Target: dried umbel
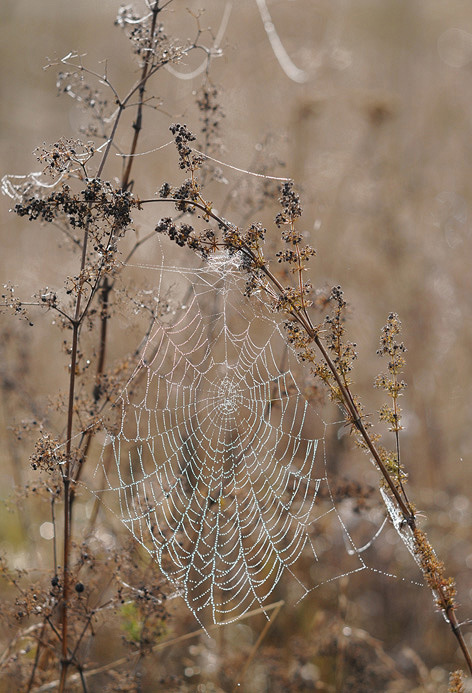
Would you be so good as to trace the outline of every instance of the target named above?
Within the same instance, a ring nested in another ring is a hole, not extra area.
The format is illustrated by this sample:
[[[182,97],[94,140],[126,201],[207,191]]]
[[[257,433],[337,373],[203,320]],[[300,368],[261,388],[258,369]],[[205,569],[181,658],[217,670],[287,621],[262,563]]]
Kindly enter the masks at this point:
[[[66,173],[70,176],[82,179],[87,176],[87,165],[91,160],[95,153],[95,146],[92,142],[85,143],[77,139],[70,139],[62,138],[50,146],[44,145],[35,149],[35,153],[38,161],[44,165],[43,174],[50,176],[54,180]]]
[[[178,61],[182,54],[182,49],[173,42],[166,34],[163,24],[157,20],[158,14],[156,10],[158,3],[153,3],[145,14],[140,14],[130,5],[123,5],[120,9],[114,24],[124,30],[131,44],[133,52],[137,57],[141,66],[148,64],[155,66],[159,64],[164,64],[170,61]]]

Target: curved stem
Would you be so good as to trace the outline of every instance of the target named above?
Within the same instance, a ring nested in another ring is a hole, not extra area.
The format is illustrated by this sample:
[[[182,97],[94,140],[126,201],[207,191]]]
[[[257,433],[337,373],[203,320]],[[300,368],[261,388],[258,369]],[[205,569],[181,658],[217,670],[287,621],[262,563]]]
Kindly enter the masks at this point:
[[[333,376],[339,389],[343,405],[346,409],[349,421],[354,425],[372,456],[400,510],[413,540],[416,553],[424,559],[428,569],[431,563],[430,555],[434,555],[434,551],[425,536],[426,548],[422,549],[417,537],[417,528],[414,510],[405,495],[404,499],[395,482],[382,460],[381,456],[367,430],[355,401],[331,357],[317,329],[313,325],[302,302],[302,307],[297,306],[293,300],[289,300],[290,314],[303,328],[310,340],[316,345]],[[432,578],[425,571],[425,576],[438,604],[446,615],[452,631],[456,638],[470,672],[472,675],[472,659],[457,619],[454,602],[448,590],[447,583],[441,579],[441,574],[437,570]],[[253,266],[264,274],[280,296],[284,295],[285,288],[269,269],[260,252],[256,254],[252,248],[244,244],[243,240],[239,237],[240,244],[233,246],[234,250],[243,252],[252,260]],[[181,205],[183,203],[203,211],[205,219],[211,218],[215,220],[221,229],[238,232],[237,228],[213,212],[210,205],[193,200],[181,200],[173,198],[156,198],[140,201],[140,204],[155,202],[169,202]],[[220,247],[228,247],[228,243],[222,242]],[[423,550],[426,554],[421,556]]]
[[[350,418],[364,440],[400,508],[405,520],[411,528],[415,528],[415,519],[414,514],[404,501],[382,460],[362,421],[361,416],[351,394],[345,385],[338,371],[311,320],[297,306],[292,303],[292,314],[302,326],[310,338],[317,346],[334,377],[342,395],[343,401],[349,414]],[[205,212],[206,216],[214,219],[220,226],[229,230],[233,227],[225,220],[216,215],[208,206],[197,201],[187,200],[180,200],[172,198],[155,198],[140,201],[140,204],[155,202],[165,202],[184,203],[198,208]],[[278,279],[274,276],[265,263],[259,267],[280,294],[284,293],[284,288]],[[236,249],[241,250],[250,255],[252,259],[256,259],[251,249],[246,247]]]

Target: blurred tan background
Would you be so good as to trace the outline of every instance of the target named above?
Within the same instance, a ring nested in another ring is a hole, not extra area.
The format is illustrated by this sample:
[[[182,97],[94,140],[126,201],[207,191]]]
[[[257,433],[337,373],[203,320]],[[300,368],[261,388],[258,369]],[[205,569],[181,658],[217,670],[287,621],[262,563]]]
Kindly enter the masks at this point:
[[[465,619],[472,615],[472,425],[472,275],[471,271],[472,231],[472,5],[464,1],[376,0],[267,0],[273,22],[289,58],[307,77],[302,84],[285,75],[269,43],[255,0],[234,1],[221,45],[224,54],[212,63],[211,78],[220,87],[224,113],[221,159],[243,169],[270,164],[271,175],[293,177],[301,190],[304,209],[303,225],[318,253],[310,273],[314,286],[342,285],[351,308],[349,334],[360,354],[353,380],[373,420],[383,397],[371,387],[382,366],[375,354],[380,331],[390,310],[400,313],[407,352],[402,458],[411,479],[411,495],[428,519],[427,532],[451,573],[458,577],[459,600]],[[74,50],[87,55],[86,65],[101,72],[106,57],[110,79],[123,91],[138,69],[128,55],[127,40],[112,24],[119,5],[115,1],[3,0],[0,9],[0,150],[1,174],[20,174],[41,169],[31,152],[40,144],[75,134],[83,119],[77,104],[65,95],[56,96],[56,67],[43,71],[43,65]],[[2,373],[11,376],[1,409],[0,482],[6,499],[12,482],[27,478],[28,443],[15,444],[11,411],[41,416],[54,388],[66,388],[66,362],[49,316],[35,318],[35,330],[3,314]],[[436,666],[437,687],[444,684],[445,671],[457,661],[452,642],[428,595],[397,580],[393,585],[382,579],[369,581],[368,594],[379,601],[376,614],[369,613],[363,584],[354,582],[348,617],[387,643],[387,650],[395,655],[404,644],[416,649],[432,670]],[[0,205],[1,243],[0,282],[12,281],[25,299],[40,287],[61,285],[70,259],[54,231],[9,215],[10,200],[2,198]],[[202,78],[179,82],[166,72],[156,89],[164,104],[138,145],[142,152],[169,141],[168,125],[178,120],[197,130],[198,118],[191,99]],[[195,22],[183,7],[206,9],[200,23],[217,31],[225,11],[225,0],[175,0],[167,14],[168,32],[184,39],[195,34]],[[168,150],[140,162],[141,195],[152,195],[164,180],[179,181],[174,153]],[[11,516],[0,531],[0,547],[15,557],[17,532]],[[225,215],[239,223],[241,213],[235,200]],[[224,185],[210,190],[214,205],[226,194]],[[229,170],[228,178],[250,188],[251,182]],[[398,623],[389,621],[388,604],[394,603]],[[180,70],[193,70],[199,61],[192,57]],[[269,212],[261,220],[276,234]],[[31,537],[47,544],[32,526]],[[422,605],[413,618],[411,604]],[[415,579],[414,566],[405,578]],[[267,141],[262,155],[257,145]]]

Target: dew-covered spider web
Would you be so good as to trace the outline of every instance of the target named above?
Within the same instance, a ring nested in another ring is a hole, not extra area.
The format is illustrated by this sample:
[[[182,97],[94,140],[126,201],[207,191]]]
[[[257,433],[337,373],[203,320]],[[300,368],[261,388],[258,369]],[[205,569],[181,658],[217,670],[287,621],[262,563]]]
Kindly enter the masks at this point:
[[[244,276],[239,269],[239,258],[217,253],[199,269],[161,265],[150,268],[156,296],[173,296],[156,320],[136,368],[115,405],[119,424],[108,429],[96,475],[105,481],[97,491],[115,511],[136,540],[149,551],[168,580],[175,585],[193,614],[203,623],[234,620],[251,608],[265,605],[275,596],[282,574],[287,572],[298,598],[325,581],[367,568],[363,545],[381,532],[386,513],[376,516],[366,532],[355,536],[356,517],[349,503],[341,508],[330,487],[326,450],[327,433],[335,424],[327,424],[306,397],[308,384],[293,371],[296,361],[287,346],[278,318],[256,297],[244,298]]]

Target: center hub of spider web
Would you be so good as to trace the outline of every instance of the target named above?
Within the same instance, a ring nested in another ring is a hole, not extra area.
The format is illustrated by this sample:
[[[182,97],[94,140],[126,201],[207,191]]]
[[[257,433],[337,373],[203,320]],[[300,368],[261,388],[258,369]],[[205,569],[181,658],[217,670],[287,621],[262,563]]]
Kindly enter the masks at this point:
[[[222,382],[216,385],[215,405],[218,410],[224,414],[229,414],[235,412],[238,408],[241,399],[240,394],[236,385],[230,378],[224,377]]]

